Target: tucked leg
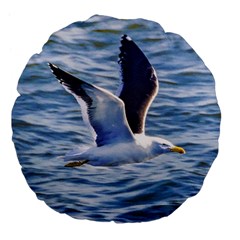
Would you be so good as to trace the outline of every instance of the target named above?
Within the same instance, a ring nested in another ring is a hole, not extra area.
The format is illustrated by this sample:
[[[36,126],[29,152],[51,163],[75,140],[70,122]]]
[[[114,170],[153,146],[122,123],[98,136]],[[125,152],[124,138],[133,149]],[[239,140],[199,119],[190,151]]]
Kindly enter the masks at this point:
[[[78,161],[70,162],[65,165],[65,167],[76,167],[81,166],[89,161],[90,160],[81,160],[83,161]]]

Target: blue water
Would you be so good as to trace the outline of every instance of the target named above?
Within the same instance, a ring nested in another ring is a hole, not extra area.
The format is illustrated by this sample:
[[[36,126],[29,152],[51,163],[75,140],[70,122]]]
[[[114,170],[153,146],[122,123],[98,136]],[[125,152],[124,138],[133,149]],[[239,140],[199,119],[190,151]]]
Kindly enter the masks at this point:
[[[65,213],[75,218],[99,221],[136,222],[154,220],[168,215],[176,209],[189,197],[199,192],[205,177],[218,151],[218,142],[220,118],[220,111],[216,101],[214,81],[213,77],[203,62],[190,46],[178,35],[171,33],[165,34],[163,29],[157,23],[141,19],[133,20],[122,20],[101,16],[95,16],[84,22],[77,22],[53,34],[44,46],[42,52],[31,57],[19,80],[18,90],[21,95],[16,102],[12,113],[13,138],[23,173],[30,187],[36,194],[39,199],[45,201],[48,206],[61,213]],[[143,163],[126,165],[115,167],[95,167],[87,165],[77,168],[64,168],[63,156],[74,147],[90,145],[92,140],[89,133],[82,120],[80,109],[75,99],[63,89],[54,77],[47,66],[47,62],[51,62],[84,80],[115,92],[118,87],[119,79],[119,67],[117,63],[121,35],[126,33],[131,36],[144,52],[156,70],[160,84],[159,92],[148,113],[146,127],[147,134],[165,138],[186,149],[187,154],[183,155],[171,153]]]

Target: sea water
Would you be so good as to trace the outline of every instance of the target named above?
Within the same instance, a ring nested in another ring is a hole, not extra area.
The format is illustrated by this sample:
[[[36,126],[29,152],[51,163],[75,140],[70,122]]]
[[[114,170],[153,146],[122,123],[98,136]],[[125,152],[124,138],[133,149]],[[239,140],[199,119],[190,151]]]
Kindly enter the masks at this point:
[[[53,209],[61,213],[65,213],[77,219],[87,219],[97,221],[136,222],[154,220],[168,215],[178,208],[186,199],[198,193],[201,188],[204,179],[218,151],[218,142],[220,118],[220,111],[216,101],[214,80],[212,75],[199,57],[184,39],[178,35],[171,33],[166,34],[159,24],[142,19],[130,20],[121,20],[103,16],[94,16],[87,21],[74,23],[52,35],[44,46],[42,52],[31,57],[19,80],[18,90],[21,95],[17,100],[12,113],[13,138],[23,173],[30,187],[36,194],[38,199],[42,200]],[[119,72],[118,59],[120,39],[123,34],[127,34],[138,44],[154,67],[158,76],[160,88],[157,96],[148,112],[146,124],[146,134],[164,138],[186,149],[186,154],[182,155],[173,153],[160,156],[147,162],[113,167],[94,167],[86,164],[78,168],[65,168],[63,158],[68,151],[79,146],[84,147],[91,145],[93,140],[82,120],[80,108],[75,99],[62,88],[49,69],[47,62],[55,64],[83,80],[109,90],[114,93],[117,89],[119,84]]]

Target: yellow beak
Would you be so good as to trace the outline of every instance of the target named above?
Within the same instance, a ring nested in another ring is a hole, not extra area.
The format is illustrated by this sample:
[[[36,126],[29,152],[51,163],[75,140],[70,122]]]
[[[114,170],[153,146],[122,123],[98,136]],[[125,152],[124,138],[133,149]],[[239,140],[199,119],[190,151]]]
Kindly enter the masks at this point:
[[[176,152],[181,154],[185,154],[186,152],[183,148],[176,146],[173,147],[169,149],[173,152]]]

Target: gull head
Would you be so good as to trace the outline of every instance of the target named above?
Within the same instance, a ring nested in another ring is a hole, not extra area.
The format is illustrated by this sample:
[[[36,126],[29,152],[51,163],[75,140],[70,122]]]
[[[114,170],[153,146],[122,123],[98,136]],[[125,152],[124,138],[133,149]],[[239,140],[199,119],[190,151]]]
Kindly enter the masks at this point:
[[[154,150],[154,152],[158,155],[171,152],[175,152],[181,154],[185,154],[186,152],[182,147],[176,146],[170,142],[164,139],[160,138],[153,138],[152,142],[152,146]]]

